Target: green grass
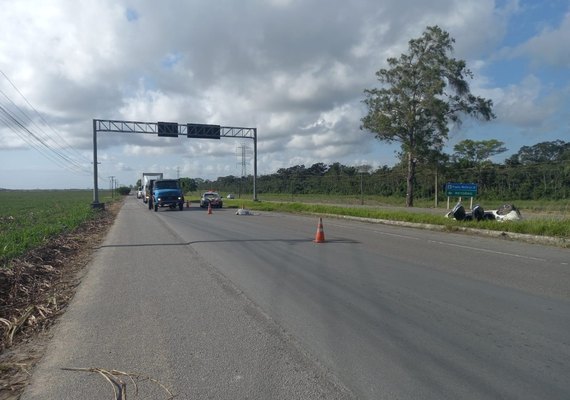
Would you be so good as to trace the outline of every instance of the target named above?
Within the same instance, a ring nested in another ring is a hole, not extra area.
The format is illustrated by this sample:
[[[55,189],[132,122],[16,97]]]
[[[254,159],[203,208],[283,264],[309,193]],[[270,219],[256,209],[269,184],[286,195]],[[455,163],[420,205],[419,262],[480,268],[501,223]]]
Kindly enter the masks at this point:
[[[257,196],[262,200],[266,201],[289,202],[312,203],[344,205],[360,205],[362,201],[368,206],[388,206],[405,207],[405,198],[401,197],[393,197],[364,195],[362,199],[359,194],[349,195],[337,195],[271,194],[264,194]],[[512,200],[506,201],[496,200],[474,199],[474,204],[481,203],[485,209],[495,209],[506,203],[513,203],[519,208],[527,211],[549,213],[557,213],[570,214],[570,200]],[[418,208],[434,208],[434,199],[416,198],[413,205]],[[447,205],[446,199],[438,201],[438,209],[445,210]],[[463,204],[469,206],[470,199],[464,199]],[[250,194],[244,196],[244,198],[251,198]],[[452,207],[456,199],[451,199]]]
[[[446,210],[442,209],[441,215],[420,212],[416,210],[398,209],[392,210],[375,208],[374,206],[358,207],[296,202],[262,201],[255,202],[251,200],[225,200],[225,207],[234,208],[244,207],[252,210],[303,213],[329,214],[367,218],[409,222],[444,226],[447,230],[457,230],[458,227],[462,227],[482,229],[505,232],[521,233],[542,236],[549,236],[570,239],[570,218],[566,217],[560,218],[535,218],[527,220],[502,222],[494,221],[455,221],[444,216]]]
[[[21,255],[32,248],[42,245],[50,238],[61,233],[72,231],[87,220],[95,217],[96,212],[92,210],[91,204],[92,200],[92,192],[85,190],[68,190],[52,191],[39,190],[35,191],[0,191],[0,238],[0,266],[5,264],[8,260]]]
[[[259,196],[266,201],[292,202],[313,203],[338,204],[349,205],[360,205],[363,200],[365,205],[378,206],[405,206],[405,199],[396,197],[377,196],[365,195],[361,198],[359,194],[349,195],[332,195],[292,194],[271,194],[265,193]],[[419,207],[432,207],[434,203],[434,200],[416,199],[414,204]]]

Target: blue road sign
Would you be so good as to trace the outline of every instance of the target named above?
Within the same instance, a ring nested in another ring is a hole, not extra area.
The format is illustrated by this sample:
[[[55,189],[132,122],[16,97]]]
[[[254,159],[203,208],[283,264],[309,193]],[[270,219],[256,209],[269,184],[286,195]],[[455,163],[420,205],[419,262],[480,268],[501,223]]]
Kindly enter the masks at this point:
[[[476,197],[478,190],[478,185],[475,183],[446,183],[446,196],[451,197]]]

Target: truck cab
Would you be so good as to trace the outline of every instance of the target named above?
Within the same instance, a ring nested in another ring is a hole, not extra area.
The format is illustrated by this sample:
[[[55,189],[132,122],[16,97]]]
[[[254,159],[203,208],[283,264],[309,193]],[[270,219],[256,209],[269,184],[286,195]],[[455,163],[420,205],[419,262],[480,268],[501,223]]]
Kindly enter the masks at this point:
[[[181,212],[184,206],[184,196],[178,179],[160,179],[159,180],[151,181],[151,201],[149,201],[149,208],[154,208],[155,213],[159,207],[168,207],[172,209],[178,207]]]

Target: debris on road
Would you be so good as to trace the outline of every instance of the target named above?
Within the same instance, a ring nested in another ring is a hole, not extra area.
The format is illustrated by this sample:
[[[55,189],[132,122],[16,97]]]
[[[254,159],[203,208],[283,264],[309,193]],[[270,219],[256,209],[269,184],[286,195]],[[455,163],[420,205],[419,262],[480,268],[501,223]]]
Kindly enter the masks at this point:
[[[246,209],[241,208],[236,211],[236,215],[254,215],[251,211]]]

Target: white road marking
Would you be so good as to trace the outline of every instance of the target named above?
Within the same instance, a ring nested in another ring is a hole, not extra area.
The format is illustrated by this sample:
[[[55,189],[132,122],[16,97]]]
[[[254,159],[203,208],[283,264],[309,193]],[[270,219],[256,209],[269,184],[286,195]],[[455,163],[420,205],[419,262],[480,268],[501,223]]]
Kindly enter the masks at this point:
[[[427,239],[426,242],[437,244],[444,246],[456,247],[461,248],[482,252],[525,259],[536,261],[544,262],[548,261],[546,259],[533,257],[529,256],[492,250],[465,245],[456,244],[448,242],[436,241]],[[369,230],[378,234],[413,240],[423,240],[416,237],[406,235],[390,233],[381,231],[374,229]],[[329,224],[330,225],[334,225],[347,229],[345,228],[356,230],[361,228],[347,227],[349,226],[338,224]]]
[[[527,259],[537,261],[546,262],[546,259],[538,258],[512,253],[503,252],[470,246],[438,241],[428,240],[428,242],[443,245],[468,249],[484,252],[488,253],[501,255]]]

